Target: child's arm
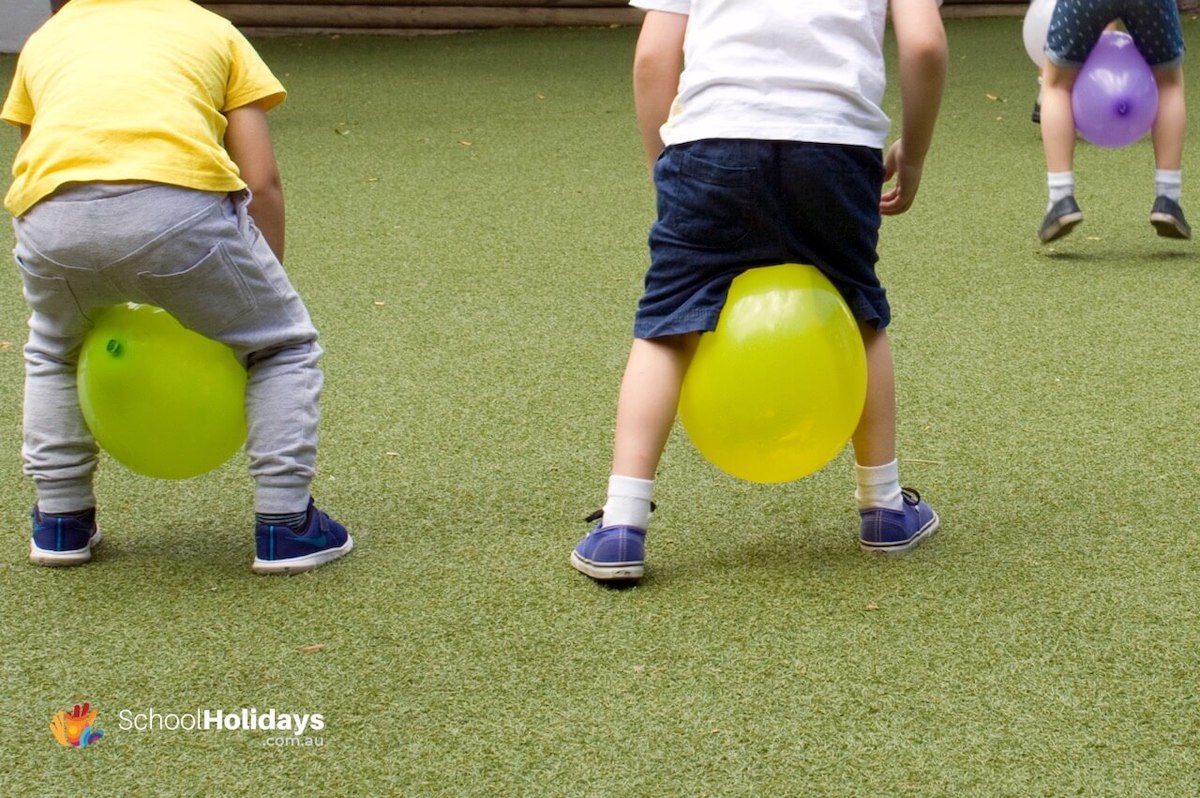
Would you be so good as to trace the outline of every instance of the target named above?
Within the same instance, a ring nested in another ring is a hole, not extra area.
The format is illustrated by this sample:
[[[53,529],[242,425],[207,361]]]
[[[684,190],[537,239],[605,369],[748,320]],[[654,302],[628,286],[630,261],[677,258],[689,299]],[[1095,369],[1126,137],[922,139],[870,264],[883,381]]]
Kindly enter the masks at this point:
[[[652,172],[654,164],[664,147],[659,131],[667,119],[678,88],[679,79],[683,64],[683,43],[688,17],[682,14],[651,10],[646,12],[635,50],[633,69],[633,84],[636,116],[649,166]]]
[[[901,138],[893,143],[886,156],[886,181],[895,178],[895,184],[881,196],[880,211],[888,215],[903,213],[911,206],[919,187],[925,158],[930,146],[942,95],[948,58],[948,48],[944,29],[936,0],[890,0],[891,18],[898,49],[902,115]]]
[[[266,111],[260,103],[254,103],[225,112],[228,124],[225,134],[224,145],[252,194],[252,201],[248,211],[278,259],[283,263],[285,232],[284,201],[281,178],[270,135]]]

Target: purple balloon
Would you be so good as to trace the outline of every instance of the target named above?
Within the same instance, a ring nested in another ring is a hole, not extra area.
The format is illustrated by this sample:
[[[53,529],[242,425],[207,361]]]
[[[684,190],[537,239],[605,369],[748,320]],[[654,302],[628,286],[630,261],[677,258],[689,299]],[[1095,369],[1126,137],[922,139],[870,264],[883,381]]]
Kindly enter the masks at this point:
[[[1092,50],[1077,77],[1072,94],[1072,108],[1077,132],[1086,140],[1098,146],[1113,148],[1126,146],[1138,140],[1150,130],[1157,114],[1158,92],[1153,73],[1127,33],[1116,31],[1106,31]]]

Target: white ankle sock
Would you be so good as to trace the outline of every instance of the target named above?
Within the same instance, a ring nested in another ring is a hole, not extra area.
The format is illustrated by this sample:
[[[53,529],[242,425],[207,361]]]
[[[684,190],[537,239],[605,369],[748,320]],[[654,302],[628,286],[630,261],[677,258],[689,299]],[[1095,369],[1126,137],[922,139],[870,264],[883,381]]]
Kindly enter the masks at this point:
[[[894,460],[885,465],[870,467],[855,465],[856,485],[855,499],[860,510],[872,508],[902,509],[903,503],[898,472],[898,462]]]
[[[644,530],[648,527],[651,511],[651,501],[655,481],[612,474],[609,479],[607,499],[603,509],[602,526],[622,525],[638,527]]]
[[[1155,182],[1156,196],[1165,196],[1177,202],[1181,199],[1181,170],[1160,170],[1155,171]]]
[[[1060,200],[1074,194],[1074,175],[1072,170],[1064,172],[1047,172],[1047,182],[1049,193],[1049,201],[1047,210]]]

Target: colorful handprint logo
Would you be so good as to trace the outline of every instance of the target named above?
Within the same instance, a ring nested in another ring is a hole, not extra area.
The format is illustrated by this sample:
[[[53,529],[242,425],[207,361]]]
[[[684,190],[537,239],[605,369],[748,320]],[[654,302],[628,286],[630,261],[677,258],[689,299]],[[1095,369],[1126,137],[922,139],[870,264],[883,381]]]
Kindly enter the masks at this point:
[[[96,743],[104,734],[96,724],[97,710],[86,703],[74,705],[70,712],[62,710],[55,713],[49,725],[50,729],[58,743],[65,747],[82,747]]]

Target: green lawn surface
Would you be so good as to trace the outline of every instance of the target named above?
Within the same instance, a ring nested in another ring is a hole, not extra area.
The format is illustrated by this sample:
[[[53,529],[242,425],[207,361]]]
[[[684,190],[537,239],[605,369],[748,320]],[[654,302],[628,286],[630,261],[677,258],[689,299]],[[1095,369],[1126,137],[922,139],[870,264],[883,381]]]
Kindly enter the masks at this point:
[[[19,462],[25,311],[15,266],[0,273],[0,602],[0,795],[656,796],[1183,796],[1200,794],[1200,674],[1197,303],[1200,275],[1195,243],[1159,240],[1149,224],[1154,165],[1148,140],[1117,151],[1080,145],[1075,168],[1085,225],[1050,248],[1036,241],[1047,192],[1038,128],[1028,120],[1037,85],[1017,18],[948,20],[952,60],[941,121],[915,208],[883,223],[879,270],[893,304],[902,478],[939,509],[942,531],[910,556],[886,559],[859,552],[849,451],[814,476],[781,487],[738,482],[707,463],[679,429],[662,460],[645,581],[631,590],[601,588],[571,569],[566,557],[605,495],[615,401],[643,271],[653,199],[633,118],[629,79],[634,29],[506,31],[406,38],[316,36],[255,41],[291,95],[271,117],[288,199],[288,269],[322,333],[326,379],[316,500],[350,528],[357,546],[346,559],[292,579],[253,576],[252,486],[242,457],[191,481],[152,481],[105,458],[97,484],[105,542],[87,568],[40,569],[27,562],[31,489]],[[320,714],[320,731],[171,730],[199,713]],[[87,700],[106,736],[86,749],[60,748],[48,729],[52,715]],[[1185,154],[1183,208],[1200,214],[1195,139]],[[10,164],[18,136],[0,134],[0,161]],[[1185,21],[1190,50],[1200,53],[1200,23]],[[0,55],[0,79],[7,86],[16,58]]]

